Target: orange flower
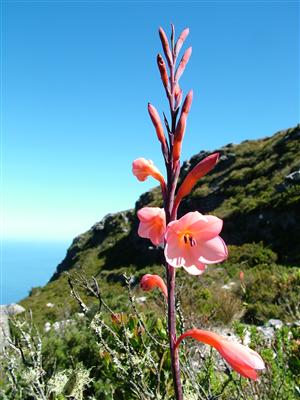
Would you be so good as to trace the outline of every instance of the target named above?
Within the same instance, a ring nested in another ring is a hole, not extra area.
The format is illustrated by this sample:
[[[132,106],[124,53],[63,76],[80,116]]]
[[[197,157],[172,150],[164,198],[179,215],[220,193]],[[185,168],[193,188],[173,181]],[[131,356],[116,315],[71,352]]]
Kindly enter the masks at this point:
[[[235,342],[231,342],[225,339],[221,336],[215,333],[194,328],[194,329],[189,330],[179,337],[176,343],[176,347],[178,347],[181,341],[187,337],[191,337],[203,343],[208,344],[216,349],[232,368],[244,377],[256,380],[258,377],[256,370],[263,370],[265,366],[264,362],[258,353],[243,345]]]
[[[159,181],[163,187],[165,187],[165,183],[164,178],[160,172],[151,160],[147,160],[144,158],[139,158],[135,160],[134,160],[132,164],[132,171],[139,181],[144,181],[150,176]]]
[[[138,235],[141,237],[150,239],[153,244],[156,245],[162,244],[164,240],[164,236],[166,228],[166,222],[165,213],[164,209],[156,207],[145,207],[137,211],[137,215],[140,221],[138,231]]]
[[[158,288],[161,290],[167,300],[168,294],[166,285],[164,281],[159,275],[151,274],[147,274],[142,277],[142,278],[140,282],[140,287],[145,291],[150,291],[154,289],[154,288]]]

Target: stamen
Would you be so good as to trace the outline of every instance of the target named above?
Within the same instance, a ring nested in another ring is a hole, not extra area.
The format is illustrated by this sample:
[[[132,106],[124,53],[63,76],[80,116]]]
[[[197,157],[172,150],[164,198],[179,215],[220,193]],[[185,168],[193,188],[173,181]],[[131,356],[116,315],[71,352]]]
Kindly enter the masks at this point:
[[[193,247],[196,245],[196,242],[190,234],[185,234],[183,235],[184,243],[187,244],[189,243],[190,246]]]
[[[196,245],[196,241],[193,239],[194,238],[190,236],[189,238],[190,246],[192,247]]]

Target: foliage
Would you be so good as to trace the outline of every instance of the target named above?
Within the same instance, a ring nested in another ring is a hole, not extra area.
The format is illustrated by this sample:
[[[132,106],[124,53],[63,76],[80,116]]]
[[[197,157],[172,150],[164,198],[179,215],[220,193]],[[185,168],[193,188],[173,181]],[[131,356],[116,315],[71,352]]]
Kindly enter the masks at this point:
[[[168,400],[174,399],[166,327],[162,318],[143,314],[129,285],[129,279],[126,279],[127,290],[123,287],[124,295],[130,305],[129,312],[119,313],[109,307],[105,299],[101,296],[98,284],[78,275],[71,281],[73,293],[85,314],[77,317],[57,330],[53,328],[41,336],[30,318],[11,321],[13,337],[1,360],[6,374],[2,376],[0,398],[8,400],[18,400],[45,399],[49,400],[86,399],[120,400],[135,399],[148,400],[152,398]],[[251,347],[262,354],[267,367],[257,382],[251,382],[230,371],[218,354],[203,345],[189,343],[181,347],[182,373],[185,396],[188,400],[197,399],[232,399],[237,398],[247,400],[296,400],[299,394],[300,353],[299,342],[299,331],[291,326],[286,326],[276,331],[273,338],[266,340],[255,327],[235,321],[233,331],[244,341],[248,331],[251,335]],[[78,290],[83,288],[98,301],[91,307],[87,307],[80,296]],[[186,315],[180,310],[178,321],[178,329],[182,329]],[[206,298],[210,296],[203,290],[202,297]]]

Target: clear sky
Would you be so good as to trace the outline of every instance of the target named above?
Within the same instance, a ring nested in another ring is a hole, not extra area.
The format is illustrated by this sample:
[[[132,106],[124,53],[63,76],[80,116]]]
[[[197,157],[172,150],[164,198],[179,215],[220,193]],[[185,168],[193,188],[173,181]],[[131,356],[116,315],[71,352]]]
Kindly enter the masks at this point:
[[[70,239],[87,229],[107,213],[132,208],[139,195],[155,185],[154,181],[139,183],[131,174],[131,160],[143,156],[151,159],[163,169],[158,143],[147,113],[147,101],[152,102],[160,111],[168,109],[156,66],[156,53],[161,51],[157,30],[161,24],[169,34],[171,21],[176,25],[177,33],[187,26],[191,29],[186,44],[193,47],[193,55],[181,81],[184,91],[194,88],[194,99],[184,143],[183,158],[188,158],[203,149],[213,150],[227,143],[262,137],[297,124],[299,117],[299,2],[285,1],[200,1],[168,2],[118,1],[2,1],[2,153],[5,223],[4,234],[7,238],[40,239]]]

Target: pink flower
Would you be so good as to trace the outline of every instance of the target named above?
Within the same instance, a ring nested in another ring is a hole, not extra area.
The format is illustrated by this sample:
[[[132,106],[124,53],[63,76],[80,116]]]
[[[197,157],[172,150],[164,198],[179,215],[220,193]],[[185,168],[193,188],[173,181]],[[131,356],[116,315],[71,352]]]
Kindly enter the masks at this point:
[[[138,231],[138,235],[141,237],[150,239],[153,244],[156,245],[162,244],[164,240],[164,236],[166,229],[166,224],[165,213],[164,209],[156,207],[145,207],[137,211],[137,215],[140,221]]]
[[[145,291],[150,291],[155,288],[159,288],[161,290],[167,300],[168,294],[166,285],[163,279],[158,275],[145,274],[142,278],[140,282],[140,287]]]
[[[191,337],[199,341],[214,347],[234,370],[238,372],[242,376],[256,380],[258,376],[256,370],[261,370],[265,368],[264,362],[258,353],[243,345],[238,343],[228,341],[221,336],[215,333],[194,328],[186,332],[177,339],[176,348],[185,337]]]
[[[226,245],[221,237],[218,235],[222,229],[223,221],[215,216],[207,215],[203,215],[196,211],[188,213],[178,220],[173,221],[168,224],[165,236],[166,243],[165,248],[165,256],[166,260],[171,266],[176,268],[181,266],[189,273],[193,275],[200,275],[205,269],[207,264],[211,264],[220,262],[227,258],[228,252]]]
[[[144,158],[139,158],[135,160],[134,160],[132,164],[132,169],[133,175],[135,175],[139,181],[144,181],[150,176],[159,181],[164,188],[165,186],[165,182],[163,176],[151,160],[147,160]]]

